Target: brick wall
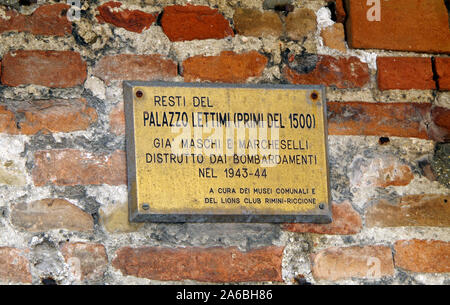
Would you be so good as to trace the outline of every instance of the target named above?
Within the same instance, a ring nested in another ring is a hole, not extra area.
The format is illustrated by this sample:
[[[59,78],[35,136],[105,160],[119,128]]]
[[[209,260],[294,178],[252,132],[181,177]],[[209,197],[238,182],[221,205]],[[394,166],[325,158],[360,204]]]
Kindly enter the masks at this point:
[[[395,284],[418,283],[450,283],[450,186],[449,179],[450,79],[450,32],[448,11],[443,0],[411,0],[381,1],[381,11],[361,0],[343,1],[301,0],[274,7],[275,1],[166,0],[162,1],[82,1],[81,18],[68,22],[69,7],[62,2],[40,0],[30,6],[0,6],[0,283],[159,283],[164,282],[193,283],[266,282],[292,284],[317,283],[380,283]],[[138,224],[128,223],[122,79],[192,82],[323,84],[327,86],[331,182],[334,221],[330,224]]]

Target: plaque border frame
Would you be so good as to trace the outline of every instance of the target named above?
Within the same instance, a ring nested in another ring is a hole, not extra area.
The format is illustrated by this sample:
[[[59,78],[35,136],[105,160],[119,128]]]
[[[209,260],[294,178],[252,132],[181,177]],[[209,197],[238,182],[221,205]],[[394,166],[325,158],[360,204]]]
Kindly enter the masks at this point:
[[[330,178],[327,111],[324,85],[302,85],[280,84],[240,84],[218,83],[190,83],[174,82],[152,81],[131,81],[127,80],[123,82],[123,92],[125,116],[125,130],[127,178],[129,222],[175,223],[290,223],[309,223],[326,224],[332,222],[332,205],[330,187]],[[323,107],[324,131],[326,136],[325,141],[325,148],[327,179],[328,202],[324,209],[317,208],[313,210],[299,214],[278,214],[274,215],[236,214],[159,214],[139,213],[137,198],[136,175],[135,137],[134,128],[134,106],[133,101],[134,97],[133,90],[134,87],[176,87],[199,88],[226,88],[275,89],[314,90],[320,93]]]

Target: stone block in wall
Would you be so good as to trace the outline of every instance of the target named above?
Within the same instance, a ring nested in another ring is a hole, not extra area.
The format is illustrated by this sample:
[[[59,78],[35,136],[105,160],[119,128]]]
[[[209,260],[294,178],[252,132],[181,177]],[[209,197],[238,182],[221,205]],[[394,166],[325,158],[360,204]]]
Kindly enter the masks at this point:
[[[250,9],[236,8],[233,18],[234,22],[234,26],[237,33],[241,35],[248,36],[263,37],[268,36],[277,37],[281,36],[283,30],[283,26],[280,18],[276,12],[272,11],[262,11],[255,9]]]

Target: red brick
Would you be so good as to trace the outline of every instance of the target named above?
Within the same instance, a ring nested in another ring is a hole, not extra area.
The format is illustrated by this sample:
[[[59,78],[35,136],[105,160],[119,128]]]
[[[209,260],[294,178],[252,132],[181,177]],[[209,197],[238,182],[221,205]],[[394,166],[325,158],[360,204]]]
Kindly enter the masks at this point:
[[[40,132],[46,133],[53,132],[68,132],[87,129],[93,123],[97,121],[97,114],[94,108],[88,107],[85,99],[75,99],[73,100],[37,100],[29,103],[15,111],[11,110],[4,106],[0,107],[0,115],[3,119],[0,125],[0,132],[12,134],[20,134],[31,135]],[[19,121],[15,115],[20,114],[22,118]]]
[[[110,120],[110,131],[117,135],[123,135],[125,132],[125,123],[124,106],[123,102],[121,102],[113,108],[109,116]]]
[[[334,247],[326,249],[311,255],[312,265],[312,274],[316,280],[324,280],[333,281],[354,278],[380,278],[386,276],[390,276],[394,275],[394,267],[391,248],[383,246],[354,246],[352,247],[346,247],[342,248]]]
[[[72,87],[83,84],[86,78],[86,64],[78,53],[70,51],[30,51],[18,50],[5,55],[2,60],[2,71],[1,80],[3,85],[14,86],[32,84],[45,86],[53,88],[65,88]]]
[[[12,206],[11,217],[11,222],[17,227],[30,232],[43,232],[55,229],[65,229],[71,231],[92,231],[94,225],[92,216],[66,200],[55,198],[46,198],[48,199],[39,200],[28,203],[22,202],[16,204]]]
[[[160,80],[171,80],[177,76],[177,64],[173,61],[169,59],[166,59],[159,55],[143,55],[121,54],[117,55],[105,56],[99,60],[94,69],[93,74],[107,82],[108,84],[112,81],[131,80],[149,81]]]
[[[439,77],[438,81],[440,90],[450,90],[450,58],[436,58],[436,71]]]
[[[339,204],[333,203],[332,208],[333,221],[329,224],[302,224],[298,223],[292,224],[287,224],[282,227],[288,231],[300,233],[314,233],[321,234],[344,235],[355,234],[361,231],[362,227],[362,222],[359,213],[355,211],[349,202],[344,202]]]
[[[431,58],[413,57],[378,57],[377,60],[378,73],[377,77],[378,83],[378,87],[380,90],[401,89],[405,90],[414,89],[419,89],[423,90],[430,89],[437,89],[433,79],[433,75]]]
[[[365,1],[347,1],[347,6],[348,17],[346,29],[349,45],[353,48],[367,48],[422,52],[435,53],[450,53],[450,36],[448,16],[446,7],[444,1],[400,0],[393,1],[381,1],[381,21],[374,21],[370,22],[367,17],[367,12],[371,6],[367,6]]]
[[[84,280],[97,282],[101,281],[108,266],[108,260],[105,247],[100,244],[92,244],[81,242],[75,243],[65,243],[61,249],[61,251],[66,261],[70,266],[70,271],[73,277],[82,281]]]
[[[420,240],[414,239],[412,240],[405,240],[397,241],[394,246],[395,252],[395,265],[400,268],[414,272],[429,273],[446,273],[450,272],[450,243],[448,242],[432,240]]]
[[[10,19],[4,19],[0,17],[0,33],[12,31],[23,32],[28,32],[37,35],[47,35],[62,36],[72,33],[72,25],[66,16],[67,12],[70,7],[69,5],[61,3],[62,4],[45,5],[38,8],[30,15],[22,15],[13,10],[6,10],[6,16]]]
[[[234,33],[227,20],[219,13],[217,9],[212,9],[206,6],[198,6],[188,5],[184,6],[178,5],[172,5],[174,6],[165,7],[161,20],[162,29],[171,41],[180,41],[202,39],[221,39],[230,36],[234,36]]]
[[[244,82],[251,77],[257,77],[261,75],[269,59],[255,51],[239,54],[229,51],[224,51],[218,56],[196,56],[189,58],[183,62],[183,74],[185,82],[205,81],[235,83],[240,83]]]
[[[426,139],[430,138],[427,126],[431,105],[426,103],[375,103],[353,102],[328,102],[328,132],[332,135],[354,135],[411,137]]]
[[[47,184],[64,185],[97,185],[101,184],[116,185],[126,184],[126,164],[125,153],[122,151],[116,151],[109,155],[97,155],[90,152],[73,149],[65,149],[61,150],[46,150],[35,152],[35,165],[33,171],[33,181],[36,186],[42,186]]]
[[[433,122],[438,126],[444,129],[449,133],[450,133],[450,109],[442,107],[434,106],[431,111]]]
[[[18,132],[14,113],[12,111],[8,110],[6,106],[0,106],[0,132],[5,133],[13,134],[17,134]]]
[[[8,282],[21,283],[31,283],[32,279],[30,271],[30,265],[27,255],[28,251],[18,249],[9,247],[0,247],[0,281]]]
[[[99,14],[96,19],[101,23],[109,23],[118,27],[125,28],[126,30],[138,33],[142,33],[142,31],[149,28],[156,20],[158,14],[147,13],[142,11],[136,10],[131,10],[120,8],[123,4],[119,2],[112,1],[105,3],[98,7]]]
[[[236,247],[226,248],[198,248],[192,247],[171,249],[167,248],[153,247],[134,248],[126,247],[119,249],[116,253],[116,257],[112,263],[113,267],[120,270],[125,275],[129,275],[156,280],[168,281],[193,280],[204,282],[218,282],[223,283],[230,282],[271,281],[282,282],[282,259],[283,247],[269,246],[241,253]]]
[[[370,78],[368,65],[366,63],[362,63],[357,57],[343,58],[345,57],[336,58],[331,56],[319,55],[318,57],[318,61],[314,69],[308,73],[299,73],[287,66],[284,69],[284,74],[286,78],[290,83],[295,84],[315,85],[322,84],[328,86],[334,86],[338,88],[358,88],[362,87],[369,82]]]
[[[367,209],[365,219],[366,226],[371,227],[389,227],[412,226],[450,227],[450,206],[448,203],[450,196],[440,195],[407,195],[397,199],[395,203],[382,200]]]

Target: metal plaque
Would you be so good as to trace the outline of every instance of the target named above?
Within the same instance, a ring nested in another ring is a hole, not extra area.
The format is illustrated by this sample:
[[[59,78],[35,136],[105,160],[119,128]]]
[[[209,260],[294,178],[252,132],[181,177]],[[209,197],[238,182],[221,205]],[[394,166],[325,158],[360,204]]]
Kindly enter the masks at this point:
[[[124,85],[129,206],[130,221],[173,222],[302,222],[331,223],[331,207],[329,185],[327,154],[326,105],[323,86],[263,85],[242,85],[130,82],[126,81]]]

